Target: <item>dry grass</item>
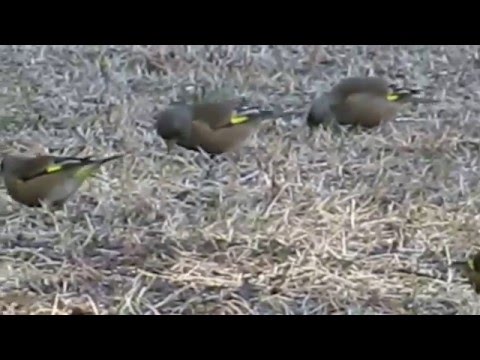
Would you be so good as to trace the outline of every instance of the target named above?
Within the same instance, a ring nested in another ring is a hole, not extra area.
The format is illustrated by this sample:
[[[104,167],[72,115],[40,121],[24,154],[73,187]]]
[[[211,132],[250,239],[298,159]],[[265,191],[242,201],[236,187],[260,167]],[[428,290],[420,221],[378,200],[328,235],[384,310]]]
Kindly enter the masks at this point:
[[[479,118],[480,75],[478,46],[0,46],[1,130],[4,150],[50,151],[55,154],[129,154],[122,160],[106,165],[97,178],[88,182],[63,210],[55,213],[23,207],[0,191],[0,304],[2,314],[64,314],[76,309],[102,314],[476,314],[480,309],[477,298],[458,273],[448,269],[449,260],[463,258],[478,247],[479,214]],[[167,155],[163,141],[152,131],[150,115],[154,105],[181,99],[180,85],[199,81],[208,88],[224,87],[258,105],[305,111],[316,90],[326,89],[341,77],[369,73],[385,76],[399,84],[423,88],[426,94],[443,100],[437,105],[406,109],[402,117],[375,130],[337,134],[320,130],[310,139],[302,118],[269,120],[241,150],[218,160],[216,169],[207,177],[207,161],[202,155],[179,148]],[[106,77],[102,76],[97,62],[104,52],[110,61]]]

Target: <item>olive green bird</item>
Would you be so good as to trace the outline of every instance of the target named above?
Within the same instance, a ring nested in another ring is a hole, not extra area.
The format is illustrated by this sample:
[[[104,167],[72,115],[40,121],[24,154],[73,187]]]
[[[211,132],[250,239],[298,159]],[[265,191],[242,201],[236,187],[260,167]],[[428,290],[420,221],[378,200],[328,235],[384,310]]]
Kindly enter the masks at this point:
[[[462,272],[464,276],[468,279],[469,283],[473,286],[475,293],[480,294],[480,252],[478,252],[470,259],[466,261],[462,261],[454,262],[451,265],[452,267],[459,268]]]
[[[269,110],[260,110],[254,107],[246,108],[238,108],[238,101],[233,100],[198,103],[189,105],[185,104],[171,106],[164,110],[157,112],[153,115],[157,133],[167,142],[168,152],[176,144],[190,150],[201,150],[212,155],[216,155],[235,150],[255,131],[262,120],[268,117],[275,117],[274,112]]]
[[[101,165],[118,158],[124,155],[117,155],[102,159],[95,160],[90,157],[79,158],[75,157],[65,157],[45,155],[38,155],[34,157],[15,155],[6,155],[0,164],[0,171],[4,178],[6,188],[9,195],[18,202],[31,207],[38,207],[42,205],[42,201],[55,207],[62,206],[70,196],[74,194],[80,187],[86,179],[94,175]]]
[[[307,125],[311,128],[321,125],[339,124],[340,125],[352,125],[370,128],[377,126],[383,122],[393,119],[405,103],[434,103],[438,101],[425,98],[419,98],[414,96],[419,90],[405,89],[393,89],[384,79],[376,77],[351,77],[342,80],[329,91],[315,97],[307,114]]]

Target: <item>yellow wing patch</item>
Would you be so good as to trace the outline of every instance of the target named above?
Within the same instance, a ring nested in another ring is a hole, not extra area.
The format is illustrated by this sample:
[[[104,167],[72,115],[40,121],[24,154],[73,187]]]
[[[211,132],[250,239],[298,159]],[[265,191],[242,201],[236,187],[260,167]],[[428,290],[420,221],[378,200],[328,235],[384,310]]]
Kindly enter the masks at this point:
[[[392,101],[392,102],[396,101],[401,97],[397,94],[393,93],[388,95],[387,94],[387,99],[388,101]]]
[[[60,165],[51,165],[46,168],[46,172],[49,173],[57,172],[63,169],[64,168]]]
[[[246,116],[234,116],[230,119],[230,123],[234,125],[240,124],[245,122],[249,120],[250,119]]]

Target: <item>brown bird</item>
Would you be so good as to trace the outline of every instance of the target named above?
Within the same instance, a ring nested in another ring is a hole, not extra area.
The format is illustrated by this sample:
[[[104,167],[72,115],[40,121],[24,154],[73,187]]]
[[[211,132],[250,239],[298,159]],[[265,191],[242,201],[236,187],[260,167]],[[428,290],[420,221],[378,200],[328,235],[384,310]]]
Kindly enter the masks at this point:
[[[480,294],[480,252],[477,252],[472,258],[465,261],[453,262],[451,265],[452,267],[459,268],[462,272],[464,276],[466,276],[471,285],[473,286],[475,293]]]
[[[354,125],[369,128],[377,126],[383,122],[394,118],[405,103],[433,103],[438,101],[431,99],[413,97],[419,91],[410,89],[398,89],[392,92],[392,88],[384,79],[376,77],[351,77],[343,80],[333,87],[330,91],[315,97],[307,115],[307,125],[312,128],[321,124],[325,124]]]
[[[170,151],[174,144],[178,145],[191,150],[202,150],[212,155],[216,155],[235,150],[256,130],[261,120],[270,117],[274,117],[273,111],[250,107],[237,109],[238,101],[234,100],[171,106],[166,109],[154,114],[154,118],[157,134],[165,140]]]
[[[79,158],[73,157],[61,157],[46,155],[39,155],[32,157],[17,155],[6,155],[0,164],[0,171],[4,178],[7,192],[12,198],[18,202],[28,206],[35,207],[41,206],[42,201],[55,207],[62,206],[66,200],[78,190],[85,180],[94,174],[102,164],[121,157],[124,155],[117,155],[102,159],[95,160],[90,157]]]

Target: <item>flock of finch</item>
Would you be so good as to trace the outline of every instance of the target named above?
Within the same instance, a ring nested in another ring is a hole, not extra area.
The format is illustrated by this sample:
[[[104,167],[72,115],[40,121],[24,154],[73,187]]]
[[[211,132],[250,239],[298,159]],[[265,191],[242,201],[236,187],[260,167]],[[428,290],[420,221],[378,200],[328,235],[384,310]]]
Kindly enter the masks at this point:
[[[174,105],[155,113],[153,117],[158,135],[164,139],[169,150],[175,145],[196,151],[200,149],[212,156],[231,151],[239,147],[258,126],[261,120],[280,116],[270,111],[260,111],[255,108],[241,109],[236,99],[216,102]],[[63,205],[101,165],[124,156],[118,155],[96,160],[89,157],[62,157],[47,155],[28,156],[20,155],[5,155],[0,164],[0,170],[9,196],[16,201],[27,206],[34,207],[45,205],[56,208]],[[328,91],[315,97],[306,116],[306,123],[310,128],[329,125],[333,126],[350,125],[371,128],[394,118],[405,103],[432,103],[436,100],[415,97],[416,91],[409,89],[396,89],[379,77],[350,77],[341,81]],[[480,293],[480,253],[467,261],[452,263],[462,269],[477,293]]]

